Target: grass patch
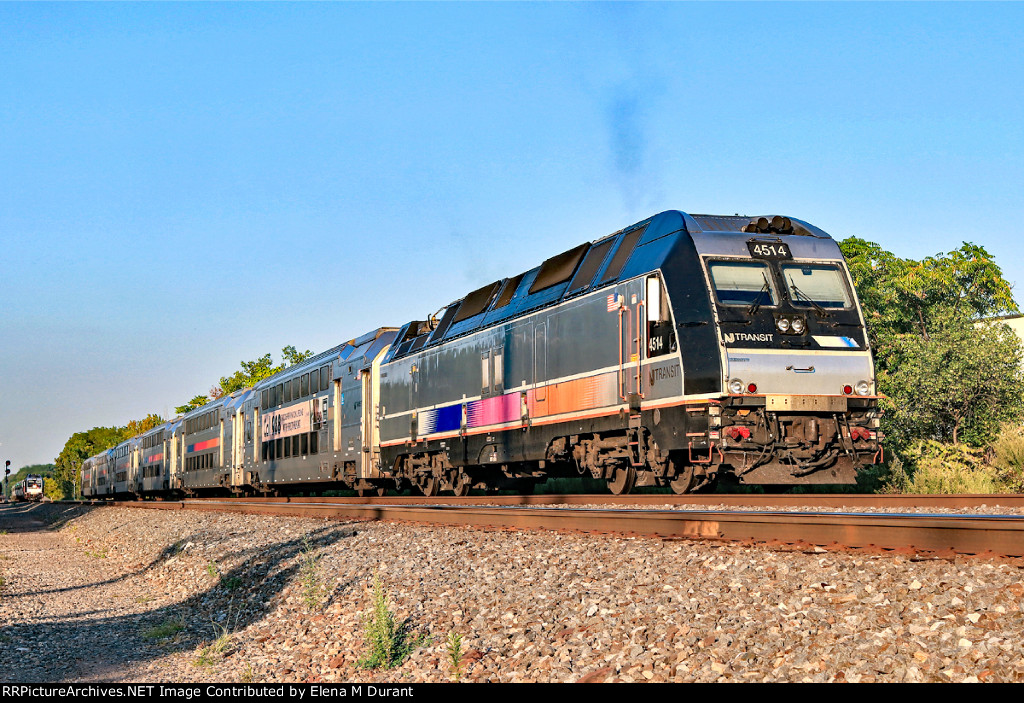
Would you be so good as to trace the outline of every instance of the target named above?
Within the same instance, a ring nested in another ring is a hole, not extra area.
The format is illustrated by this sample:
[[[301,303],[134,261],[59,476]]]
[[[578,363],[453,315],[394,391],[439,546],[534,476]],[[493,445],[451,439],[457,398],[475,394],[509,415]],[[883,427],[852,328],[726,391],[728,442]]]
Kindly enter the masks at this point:
[[[454,631],[449,631],[447,639],[446,650],[450,671],[456,682],[460,681],[463,673],[463,659],[464,655],[461,635]]]
[[[228,631],[227,627],[213,622],[215,629],[220,633],[213,641],[200,650],[194,663],[195,666],[210,667],[224,658],[225,654],[229,651],[232,643],[232,636]]]
[[[303,602],[309,612],[314,612],[323,608],[327,593],[327,587],[323,579],[320,557],[314,550],[307,535],[303,541],[302,557],[300,567],[300,579],[302,587],[302,594]]]
[[[426,638],[422,635],[415,636],[411,633],[408,619],[399,624],[391,607],[389,594],[376,568],[372,580],[372,603],[371,612],[364,617],[365,640],[367,651],[366,655],[357,661],[357,665],[363,668],[383,668],[388,669],[396,667],[415,649],[423,644]]]
[[[99,549],[95,550],[86,550],[85,553],[88,556],[96,558],[107,558],[107,551],[104,549]]]
[[[238,589],[242,584],[242,579],[239,577],[226,577],[222,576],[220,580],[220,584],[225,590],[232,591]]]
[[[147,639],[154,640],[165,639],[173,636],[185,628],[183,619],[179,618],[177,619],[169,619],[158,625],[151,628],[143,633],[143,637]]]

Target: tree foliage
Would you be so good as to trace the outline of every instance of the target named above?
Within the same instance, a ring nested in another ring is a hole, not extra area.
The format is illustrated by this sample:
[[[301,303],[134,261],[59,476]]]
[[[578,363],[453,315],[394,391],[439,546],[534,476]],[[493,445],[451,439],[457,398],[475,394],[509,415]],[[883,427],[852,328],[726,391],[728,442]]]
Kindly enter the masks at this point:
[[[211,401],[211,398],[206,395],[201,394],[194,397],[184,405],[178,406],[175,407],[175,412],[180,415],[199,408]]]
[[[212,387],[208,395],[198,395],[186,404],[175,408],[177,413],[182,414],[201,407],[207,403],[224,395],[228,395],[236,391],[251,387],[260,381],[273,375],[312,356],[313,351],[298,352],[294,346],[288,345],[282,349],[282,363],[274,365],[271,354],[267,353],[255,360],[240,362],[241,369],[228,376],[220,378],[219,385]]]
[[[80,471],[82,463],[88,458],[113,447],[127,439],[148,431],[161,424],[164,420],[158,415],[152,413],[140,420],[132,420],[123,427],[95,427],[90,430],[73,434],[65,444],[55,461],[53,475],[55,486],[64,498],[79,495]]]
[[[1002,421],[1017,421],[1024,415],[1024,376],[1021,371],[1022,342],[1004,324],[985,319],[1018,310],[1009,284],[985,248],[967,243],[955,251],[917,261],[897,257],[874,243],[851,237],[841,243],[862,304],[874,352],[879,391],[888,397],[884,425],[891,449],[904,450],[917,440],[933,440],[982,446],[994,438]]]

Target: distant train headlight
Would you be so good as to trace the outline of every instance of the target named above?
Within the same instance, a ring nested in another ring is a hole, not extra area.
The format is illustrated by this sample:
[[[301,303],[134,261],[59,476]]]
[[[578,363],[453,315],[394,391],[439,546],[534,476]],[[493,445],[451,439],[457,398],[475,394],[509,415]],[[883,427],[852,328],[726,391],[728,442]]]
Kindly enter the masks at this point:
[[[744,390],[744,384],[742,380],[738,379],[731,379],[728,385],[730,393],[735,394],[742,394]]]
[[[801,318],[793,318],[791,328],[793,333],[797,334],[801,334],[805,331],[806,327],[805,321]]]
[[[864,396],[868,395],[870,390],[870,386],[869,382],[865,380],[860,380],[856,385],[856,393],[859,395]]]
[[[789,331],[791,324],[789,318],[779,318],[777,321],[777,326],[780,331],[784,333]]]

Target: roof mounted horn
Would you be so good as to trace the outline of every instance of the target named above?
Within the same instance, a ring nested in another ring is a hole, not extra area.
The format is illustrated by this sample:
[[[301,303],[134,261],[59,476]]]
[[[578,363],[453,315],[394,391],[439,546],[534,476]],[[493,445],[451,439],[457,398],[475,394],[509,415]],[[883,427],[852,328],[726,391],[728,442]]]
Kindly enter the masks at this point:
[[[793,226],[791,220],[787,217],[775,215],[770,220],[766,217],[760,217],[752,220],[747,224],[742,227],[741,231],[748,233],[758,233],[767,234],[771,233],[782,234],[793,234]]]

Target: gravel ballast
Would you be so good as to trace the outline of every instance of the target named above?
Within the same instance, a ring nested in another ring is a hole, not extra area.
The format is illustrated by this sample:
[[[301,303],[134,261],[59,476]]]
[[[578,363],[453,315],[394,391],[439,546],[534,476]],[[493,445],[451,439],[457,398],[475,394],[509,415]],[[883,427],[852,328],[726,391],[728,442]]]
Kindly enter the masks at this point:
[[[35,505],[0,505],[0,665],[11,682],[217,682],[680,681],[1024,681],[1024,572],[1012,563],[968,558],[945,560],[820,550],[775,550],[734,544],[422,526],[376,522],[346,522],[202,512]],[[411,654],[394,669],[365,669],[358,663],[366,656],[365,619],[373,605],[373,573],[388,590],[391,609],[407,628]],[[451,662],[449,643],[452,632],[462,640],[458,667]]]

